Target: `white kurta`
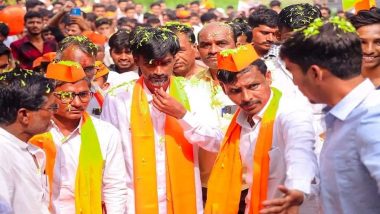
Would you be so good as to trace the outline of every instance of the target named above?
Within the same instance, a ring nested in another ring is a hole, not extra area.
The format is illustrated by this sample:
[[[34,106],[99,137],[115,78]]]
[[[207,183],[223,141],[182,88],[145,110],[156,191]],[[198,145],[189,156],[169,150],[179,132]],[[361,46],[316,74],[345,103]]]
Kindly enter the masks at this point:
[[[104,163],[102,187],[102,199],[105,203],[106,207],[108,213],[117,213],[124,214],[125,210],[127,189],[126,188],[126,175],[125,164],[122,149],[120,134],[116,128],[110,124],[95,118],[91,117],[97,134]],[[57,153],[54,171],[53,188],[53,203],[56,213],[64,214],[69,213],[75,213],[75,182],[81,144],[80,125],[69,135],[65,137],[63,135],[55,124],[50,130],[57,149]]]
[[[195,176],[197,208],[199,214],[203,212],[201,186],[198,161],[198,152],[199,146],[207,150],[218,152],[220,142],[223,137],[222,131],[218,129],[218,126],[215,120],[208,118],[214,118],[214,112],[207,103],[209,103],[209,97],[204,94],[202,88],[186,85],[185,89],[187,93],[189,100],[191,112],[187,112],[183,119],[178,120],[184,130],[184,134],[188,141],[194,145],[194,172]],[[126,161],[127,173],[128,200],[127,205],[127,213],[135,213],[135,203],[133,173],[133,166],[132,147],[130,125],[130,114],[133,90],[134,84],[129,85],[114,96],[107,96],[103,109],[101,118],[112,123],[121,131],[122,139],[124,146],[124,153]],[[165,159],[166,155],[164,141],[164,127],[166,115],[155,108],[152,103],[152,95],[144,84],[144,90],[147,96],[154,130],[156,159],[157,189],[159,209],[159,213],[167,213],[166,186],[166,168]]]
[[[0,213],[29,214],[44,214],[49,213],[48,209],[49,201],[47,178],[45,173],[45,155],[42,150],[35,146],[22,141],[2,128],[0,128],[0,209]]]
[[[319,207],[315,199],[318,194],[318,184],[312,185],[312,181],[317,178],[318,172],[316,156],[313,151],[313,147],[315,142],[315,134],[313,126],[312,113],[305,108],[301,102],[282,96],[274,123],[272,148],[269,152],[270,160],[270,172],[268,180],[268,199],[278,198],[283,194],[277,189],[278,185],[283,184],[288,188],[292,189],[296,189],[309,195],[311,200],[305,199],[304,204],[301,208],[301,213],[318,213]],[[242,179],[251,187],[253,182],[253,160],[257,138],[259,133],[262,118],[272,98],[272,95],[266,106],[256,115],[252,118],[255,124],[252,128],[247,121],[247,115],[241,111],[238,116],[237,122],[242,128],[240,139],[240,153],[243,165],[247,170],[246,176]],[[247,208],[246,213],[250,204],[250,192],[246,199]]]

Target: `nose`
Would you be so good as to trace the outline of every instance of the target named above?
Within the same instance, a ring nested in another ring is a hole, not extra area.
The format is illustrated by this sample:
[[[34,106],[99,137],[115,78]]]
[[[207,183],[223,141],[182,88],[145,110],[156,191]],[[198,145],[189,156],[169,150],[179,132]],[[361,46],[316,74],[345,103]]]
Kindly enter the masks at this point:
[[[368,55],[370,55],[374,53],[374,50],[373,43],[365,43],[367,44],[362,44],[362,48],[363,54]]]
[[[120,57],[120,59],[124,60],[127,59],[127,54],[123,52]]]
[[[242,102],[246,102],[250,100],[251,100],[251,99],[247,90],[246,89],[242,89],[241,96],[241,98]]]
[[[82,102],[81,101],[79,97],[80,96],[74,95],[74,97],[72,101],[69,103],[73,106],[80,106]]]
[[[216,54],[217,53],[219,49],[217,45],[216,44],[212,44],[210,48],[210,49],[209,53],[212,54]]]
[[[162,74],[163,70],[161,65],[158,65],[155,67],[154,74],[159,74],[157,75]]]
[[[275,41],[275,34],[273,33],[269,33],[267,36],[267,40],[273,42]]]

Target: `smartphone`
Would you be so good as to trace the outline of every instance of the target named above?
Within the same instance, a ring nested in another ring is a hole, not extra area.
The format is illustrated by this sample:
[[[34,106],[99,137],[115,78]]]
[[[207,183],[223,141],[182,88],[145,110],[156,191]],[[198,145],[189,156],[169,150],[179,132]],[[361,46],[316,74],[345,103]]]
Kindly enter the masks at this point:
[[[75,16],[81,16],[81,12],[82,13],[80,8],[79,8],[75,7],[77,8],[72,8],[70,12],[70,15]]]

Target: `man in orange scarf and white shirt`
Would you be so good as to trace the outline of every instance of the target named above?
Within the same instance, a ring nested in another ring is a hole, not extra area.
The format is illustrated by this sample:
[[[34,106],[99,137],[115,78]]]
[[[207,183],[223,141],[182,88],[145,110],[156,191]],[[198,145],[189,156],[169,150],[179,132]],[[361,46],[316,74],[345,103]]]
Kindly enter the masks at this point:
[[[131,41],[131,50],[142,75],[138,80],[118,89],[122,90],[114,96],[110,94],[106,97],[101,118],[111,122],[121,131],[126,161],[128,194],[127,213],[147,213],[152,214],[163,213],[177,213],[186,214],[203,213],[201,185],[199,173],[198,156],[199,147],[216,152],[219,148],[220,142],[224,136],[213,119],[215,113],[209,105],[209,96],[200,88],[187,82],[181,77],[172,76],[173,68],[175,61],[174,56],[179,50],[178,36],[166,29],[154,28],[137,28]]]
[[[125,210],[127,193],[126,184],[126,173],[120,134],[117,129],[110,124],[90,116],[86,111],[87,106],[93,94],[90,90],[91,81],[87,78],[83,69],[79,63],[71,61],[61,61],[57,63],[49,63],[47,70],[46,77],[56,80],[57,84],[54,92],[56,102],[59,106],[52,120],[53,125],[49,132],[34,137],[31,142],[44,150],[47,156],[47,162],[46,171],[49,177],[52,206],[53,212],[59,214],[73,213],[92,214],[99,214],[103,212],[124,214]]]
[[[302,104],[285,96],[277,88],[271,88],[271,75],[264,62],[258,56],[250,44],[233,49],[224,50],[218,53],[218,78],[224,91],[240,108],[234,115],[222,144],[208,183],[208,192],[205,213],[213,213],[234,214],[238,212],[241,189],[243,180],[250,185],[249,192],[246,198],[246,206],[245,213],[249,214],[280,213],[287,211],[297,211],[303,202],[310,202],[306,199],[312,196],[313,182],[317,175],[317,168],[316,157],[313,151],[315,135],[312,123],[312,113],[306,111]],[[314,204],[304,213],[318,213],[318,207]],[[246,176],[242,176],[242,168],[247,168]],[[308,206],[312,204],[304,203]]]

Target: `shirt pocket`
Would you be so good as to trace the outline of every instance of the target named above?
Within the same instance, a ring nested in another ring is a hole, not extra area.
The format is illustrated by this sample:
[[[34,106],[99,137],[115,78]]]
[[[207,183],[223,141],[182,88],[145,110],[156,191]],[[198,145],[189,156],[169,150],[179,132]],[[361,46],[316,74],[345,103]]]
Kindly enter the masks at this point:
[[[269,158],[269,162],[270,160],[269,166],[270,166],[268,179],[270,180],[273,179],[279,179],[283,176],[285,168],[284,162],[283,160],[283,156],[282,152],[279,147],[272,147],[270,151],[268,152]]]

